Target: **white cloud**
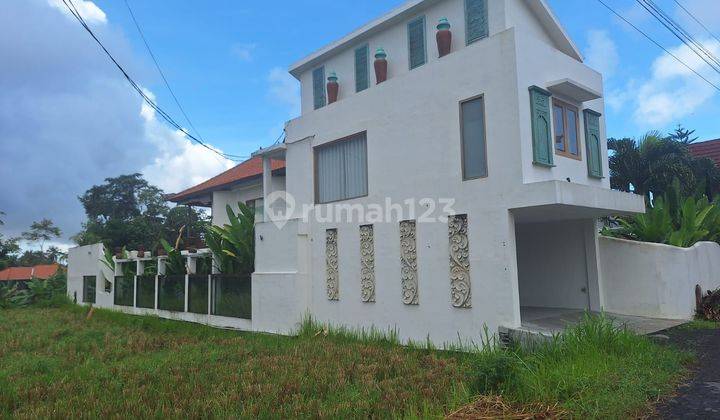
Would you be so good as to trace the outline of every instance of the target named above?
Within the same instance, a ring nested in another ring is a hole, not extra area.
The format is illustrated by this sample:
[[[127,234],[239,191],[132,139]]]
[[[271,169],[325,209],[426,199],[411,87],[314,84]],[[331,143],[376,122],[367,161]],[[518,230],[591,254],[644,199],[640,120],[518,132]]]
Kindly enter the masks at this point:
[[[167,192],[177,192],[202,182],[232,167],[234,162],[219,155],[197,143],[193,143],[180,130],[172,130],[156,119],[155,111],[143,102],[141,113],[145,123],[145,138],[156,147],[157,153],[152,162],[140,170],[147,180]],[[149,97],[154,98],[152,94],[146,91]]]
[[[231,53],[242,61],[248,62],[252,61],[252,55],[257,46],[255,43],[239,43],[241,44],[236,44],[231,47]]]
[[[590,30],[587,34],[587,38],[588,46],[585,52],[586,64],[603,74],[604,78],[609,78],[614,74],[619,62],[619,58],[616,45],[605,30]]]
[[[300,84],[296,79],[285,70],[279,67],[275,67],[270,70],[268,77],[269,87],[268,95],[272,100],[288,107],[289,116],[294,118],[300,114],[301,103],[300,90]]]
[[[651,77],[639,86],[635,94],[636,108],[634,114],[634,118],[637,124],[644,127],[663,126],[676,121],[681,118],[692,114],[709,100],[718,93],[715,89],[672,57],[665,53],[655,59],[651,67]],[[686,46],[682,45],[669,50],[679,59],[714,83],[720,85],[720,77],[713,75],[706,63]],[[720,54],[720,43],[714,40],[700,40],[715,55]]]
[[[95,3],[89,0],[72,0],[71,5],[74,5],[81,17],[89,24],[103,24],[107,23],[107,17],[104,11],[98,7]],[[68,16],[74,19],[67,7],[62,0],[48,0],[48,3],[52,6],[60,10]]]
[[[7,237],[17,236],[36,220],[51,218],[64,234],[56,243],[69,243],[68,237],[78,232],[84,219],[84,211],[77,197],[93,185],[101,184],[105,178],[138,172],[145,173],[148,180],[171,193],[203,181],[230,167],[233,163],[195,144],[168,126],[146,107],[117,70],[108,65],[107,59],[70,18],[60,13],[45,0],[3,1],[3,11],[0,15],[0,57],[4,57],[0,71],[0,179],[5,180],[0,197],[0,210],[7,212],[1,234]],[[103,33],[103,39],[127,67],[137,66],[138,62],[120,30]]]

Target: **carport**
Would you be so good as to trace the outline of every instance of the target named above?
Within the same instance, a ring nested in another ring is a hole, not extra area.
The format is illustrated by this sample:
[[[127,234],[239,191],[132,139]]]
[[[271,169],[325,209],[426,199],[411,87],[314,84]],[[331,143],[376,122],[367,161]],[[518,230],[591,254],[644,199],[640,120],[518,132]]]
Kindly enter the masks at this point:
[[[525,195],[518,198],[524,204],[510,209],[514,221],[518,295],[519,323],[522,328],[543,330],[543,319],[548,329],[552,330],[558,325],[565,325],[564,318],[577,321],[577,315],[588,311],[601,312],[604,296],[598,256],[598,219],[607,215],[629,214],[645,211],[642,197],[603,188],[558,181],[525,184]]]

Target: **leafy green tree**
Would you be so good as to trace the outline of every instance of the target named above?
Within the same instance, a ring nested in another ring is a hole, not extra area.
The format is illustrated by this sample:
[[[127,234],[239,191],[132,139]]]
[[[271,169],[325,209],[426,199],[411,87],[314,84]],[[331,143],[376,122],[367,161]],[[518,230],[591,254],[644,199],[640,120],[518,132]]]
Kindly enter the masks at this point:
[[[692,156],[689,151],[688,144],[695,140],[690,137],[693,132],[678,128],[677,138],[673,136],[663,136],[657,131],[648,132],[639,140],[628,138],[617,139],[613,138],[608,139],[610,182],[612,188],[645,196],[648,203],[652,195],[662,195],[667,191],[675,179],[679,180],[681,193],[687,195],[696,193],[698,189],[711,195],[712,189],[717,189],[720,171],[712,162]]]
[[[32,243],[40,242],[40,248],[41,252],[44,252],[44,246],[45,242],[54,238],[57,238],[61,236],[61,230],[57,227],[54,224],[50,219],[45,218],[38,222],[36,221],[32,223],[29,230],[22,233],[22,239]]]
[[[208,214],[202,211],[196,209],[190,206],[179,205],[169,210],[163,224],[163,232],[162,237],[167,238],[176,238],[180,229],[184,227],[183,238],[204,238],[206,229],[210,226],[210,218]]]
[[[163,233],[164,223],[169,210],[161,189],[148,183],[139,173],[104,179],[104,184],[92,186],[79,199],[85,209],[87,220],[83,225],[83,230],[72,238],[79,245],[102,242],[112,249],[126,246],[130,249],[141,247],[150,248],[155,247]]]
[[[8,267],[17,265],[18,254],[20,250],[19,243],[19,238],[12,238],[4,239],[2,234],[0,234],[0,271]]]
[[[103,242],[107,249],[114,250],[124,247],[128,249],[137,249],[143,246],[147,251],[161,247],[160,239],[164,238],[186,246],[196,245],[196,241],[205,239],[207,230],[210,225],[210,216],[204,211],[188,206],[168,207],[162,190],[148,183],[140,174],[136,173],[112,178],[107,178],[103,184],[94,186],[87,190],[79,199],[85,210],[87,219],[81,232],[71,238],[78,244],[82,245]]]
[[[669,133],[669,137],[674,140],[683,143],[687,145],[688,144],[692,143],[698,139],[698,137],[692,137],[696,130],[688,130],[682,127],[683,126],[679,124],[673,132]]]

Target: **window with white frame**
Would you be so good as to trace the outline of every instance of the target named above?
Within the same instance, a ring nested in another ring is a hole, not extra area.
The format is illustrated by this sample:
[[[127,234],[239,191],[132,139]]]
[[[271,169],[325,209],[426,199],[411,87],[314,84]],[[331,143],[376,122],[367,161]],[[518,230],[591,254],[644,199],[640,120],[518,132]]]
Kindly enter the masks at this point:
[[[367,195],[368,188],[367,183],[367,150],[366,133],[362,132],[324,145],[319,146],[314,149],[315,159],[315,194],[317,203],[325,203],[359,197]]]

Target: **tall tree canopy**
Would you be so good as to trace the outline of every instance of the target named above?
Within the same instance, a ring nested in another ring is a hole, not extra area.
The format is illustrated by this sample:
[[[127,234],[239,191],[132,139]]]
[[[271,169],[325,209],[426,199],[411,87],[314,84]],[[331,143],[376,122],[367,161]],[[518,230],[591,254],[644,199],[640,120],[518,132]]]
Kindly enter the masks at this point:
[[[127,246],[128,250],[142,247],[153,249],[157,247],[161,237],[174,241],[181,226],[188,225],[185,229],[193,235],[203,232],[207,219],[204,213],[190,207],[180,206],[171,209],[167,206],[162,189],[148,183],[139,172],[106,179],[103,184],[93,186],[78,198],[85,209],[87,220],[83,225],[83,230],[72,238],[80,245],[102,242],[112,248]]]
[[[49,219],[45,218],[38,222],[36,221],[32,223],[29,230],[22,233],[22,239],[23,239],[31,243],[40,243],[40,251],[44,253],[44,246],[45,242],[54,238],[59,238],[61,235],[61,230]]]
[[[661,195],[668,191],[675,178],[680,182],[681,192],[685,195],[701,192],[711,197],[720,191],[720,170],[709,158],[697,158],[690,154],[688,144],[696,139],[691,138],[694,131],[688,131],[679,126],[674,133],[664,136],[656,131],[647,132],[639,141],[632,138],[608,139],[610,182],[612,188],[642,195],[649,199],[651,193]]]

